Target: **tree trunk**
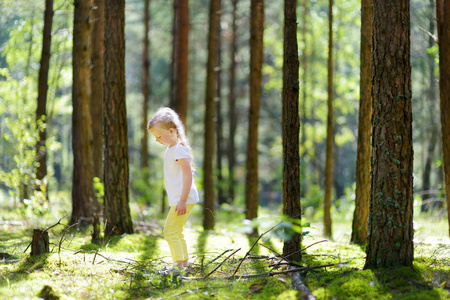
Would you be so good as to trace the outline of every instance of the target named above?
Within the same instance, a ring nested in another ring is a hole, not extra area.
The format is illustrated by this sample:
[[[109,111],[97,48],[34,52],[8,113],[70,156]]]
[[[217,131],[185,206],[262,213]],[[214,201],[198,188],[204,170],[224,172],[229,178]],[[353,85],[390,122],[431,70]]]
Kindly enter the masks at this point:
[[[120,235],[124,233],[133,233],[133,228],[129,205],[129,181],[127,127],[125,95],[125,0],[106,0],[105,4],[105,73],[103,122],[104,142],[104,189],[105,193],[104,200],[104,217],[106,222],[105,236],[113,235]]]
[[[372,66],[372,153],[370,207],[365,269],[385,268],[399,266],[412,266],[414,250],[413,245],[413,165],[411,91],[410,38],[410,1],[406,0],[373,1],[373,27],[372,31],[373,43]],[[387,33],[390,38],[386,38]]]
[[[355,208],[353,218],[351,242],[356,244],[363,245],[367,243],[367,235],[370,195],[370,138],[371,126],[370,122],[372,99],[371,100],[372,76],[371,62],[372,44],[372,0],[363,0],[361,4],[361,47],[360,86],[360,96],[358,126],[357,154],[356,171],[356,189]]]
[[[93,221],[92,223],[93,227],[92,236],[92,242],[97,242],[101,241],[100,234],[101,230],[100,229],[100,220],[98,215],[97,212],[95,212],[93,217]]]
[[[188,45],[189,37],[189,11],[188,0],[174,0],[173,13],[174,18],[173,21],[173,42],[171,74],[171,94],[170,105],[179,115],[182,122],[186,125],[186,120],[188,104],[188,57],[189,49]]]
[[[250,33],[250,97],[249,120],[247,148],[247,159],[246,182],[245,191],[246,211],[245,209],[246,218],[251,220],[257,217],[259,203],[258,198],[259,177],[258,174],[258,131],[259,115],[261,92],[262,78],[263,46],[264,14],[264,0],[251,0]],[[256,227],[253,234],[257,235]]]
[[[72,130],[72,146],[74,157],[72,196],[72,212],[71,223],[79,221],[87,225],[92,223],[85,219],[93,217],[93,169],[92,146],[92,134],[90,112],[90,98],[91,94],[90,81],[90,35],[91,31],[90,22],[90,10],[91,8],[89,0],[77,0],[73,2],[75,6],[74,15],[73,50],[73,85],[72,89],[73,105]]]
[[[179,40],[178,36],[179,34],[177,22],[179,22],[178,17],[178,13],[179,9],[178,6],[179,0],[173,0],[173,9],[172,32],[172,57],[170,75],[170,89],[169,94],[170,92],[169,106],[176,111],[178,111],[177,106],[177,101],[176,97],[177,93],[176,90],[178,85],[177,78],[178,70],[177,72],[178,50],[178,40]]]
[[[91,90],[90,109],[93,139],[92,143],[93,161],[93,176],[102,179],[103,177],[103,147],[102,124],[103,96],[104,72],[104,20],[105,0],[96,0],[93,2],[92,23],[93,24],[91,38],[92,43],[91,72]],[[100,208],[96,200],[95,200],[96,211],[100,212]]]
[[[229,74],[230,72],[229,84],[229,128],[228,151],[228,196],[228,202],[233,204],[235,196],[235,189],[234,187],[236,183],[235,176],[235,169],[236,161],[235,156],[236,152],[235,141],[235,137],[237,125],[236,96],[236,64],[237,42],[237,33],[236,16],[238,0],[233,0],[232,3],[233,7],[232,12],[231,41],[230,46],[230,67]]]
[[[296,14],[297,0],[285,0],[284,16],[285,14],[284,36],[283,89],[282,114],[283,162],[283,214],[293,219],[301,219],[300,186],[300,168],[299,145],[299,132],[300,128],[299,119],[299,65],[297,39],[297,21]],[[301,251],[301,234],[297,233],[293,233],[292,238],[284,241],[283,252],[284,257],[288,256],[292,260],[300,262],[302,258]]]
[[[428,52],[427,61],[430,70],[428,74],[429,84],[427,96],[428,117],[430,116],[429,122],[429,127],[425,129],[426,137],[429,137],[425,161],[425,165],[422,176],[422,190],[424,193],[422,196],[422,200],[421,211],[424,212],[428,210],[429,206],[428,199],[431,198],[429,191],[431,187],[431,171],[435,156],[435,147],[439,138],[439,134],[435,118],[436,113],[435,108],[436,99],[435,76],[435,55]],[[429,1],[431,11],[429,21],[429,32],[435,35],[435,23],[434,16],[435,10],[434,8],[435,4],[434,0]],[[428,41],[428,48],[432,48],[435,44],[434,38],[430,35]]]
[[[148,108],[150,89],[150,70],[149,47],[149,34],[150,4],[150,0],[145,0],[144,9],[144,24],[145,32],[144,30],[143,49],[143,60],[142,91],[143,95],[142,114],[142,127],[143,137],[141,143],[141,168],[144,170],[148,168],[149,153],[148,152],[148,129],[147,131]]]
[[[226,203],[226,200],[223,191],[224,190],[222,170],[223,146],[222,142],[223,140],[223,129],[222,106],[221,95],[222,93],[221,88],[222,90],[221,65],[221,39],[222,41],[221,32],[221,0],[218,0],[217,30],[217,48],[216,79],[216,97],[215,101],[216,105],[216,142],[217,140],[216,159],[217,180],[218,182],[217,189],[218,201],[219,205]]]
[[[204,230],[209,230],[214,228],[214,221],[215,201],[213,175],[214,134],[214,107],[215,85],[216,81],[215,76],[215,68],[217,57],[217,16],[218,0],[211,0],[210,3],[209,22],[208,43],[207,77],[206,82],[205,105],[205,116],[204,121],[205,125],[204,144],[204,200],[205,206],[203,224]]]
[[[301,64],[303,73],[302,76],[302,97],[301,120],[301,139],[300,143],[304,146],[306,143],[306,128],[307,116],[306,112],[307,102],[307,90],[306,88],[308,76],[307,72],[308,72],[307,50],[308,42],[307,38],[308,28],[308,17],[309,11],[308,4],[308,0],[303,0],[303,15],[302,26],[303,48],[303,52],[301,58]],[[306,169],[305,158],[307,153],[304,149],[301,154],[300,161],[300,174],[301,180],[305,180]],[[303,184],[303,188],[301,190],[301,198],[306,194],[306,188]]]
[[[328,60],[328,106],[327,129],[326,150],[325,173],[325,188],[324,211],[324,235],[327,237],[332,237],[332,227],[330,211],[331,211],[331,201],[333,169],[333,145],[334,141],[333,120],[333,34],[332,30],[333,16],[332,12],[333,6],[333,0],[329,0],[329,37]]]
[[[177,42],[178,52],[176,64],[177,64],[176,71],[177,84],[176,91],[177,111],[183,124],[186,126],[186,121],[188,105],[188,57],[189,49],[188,45],[189,37],[189,11],[188,0],[178,0],[178,19],[176,23],[178,27]]]
[[[53,0],[46,0],[46,6],[44,16],[43,41],[38,83],[38,95],[37,102],[36,119],[38,134],[38,138],[36,146],[36,161],[37,165],[36,172],[36,190],[41,192],[41,185],[46,186],[44,181],[47,174],[47,152],[46,141],[47,131],[46,127],[47,121],[47,115],[46,111],[47,101],[48,83],[49,65],[50,61],[51,35],[53,15]]]
[[[316,116],[316,108],[315,110],[316,105],[314,97],[312,97],[311,102],[311,111],[312,143],[312,147],[309,156],[310,164],[311,162],[312,183],[318,186],[322,186],[324,183],[324,181],[320,179],[323,177],[321,173],[323,169],[319,163],[319,159],[320,153],[318,150],[318,144],[315,139],[316,133],[316,123],[318,119]],[[315,54],[316,50],[314,32],[315,31],[311,30],[311,36],[312,34],[311,43],[311,61],[314,61],[316,56]],[[314,91],[316,84],[317,80],[315,72],[311,71],[310,76],[310,81],[311,85],[310,90]]]
[[[441,131],[443,154],[444,178],[446,193],[447,211],[449,216],[450,216],[450,139],[448,138],[450,135],[450,57],[450,0],[437,0],[436,10],[437,12],[437,17],[439,48],[439,65],[440,75],[439,79],[440,95],[441,125]],[[448,216],[449,227],[449,237],[450,235],[450,219]]]

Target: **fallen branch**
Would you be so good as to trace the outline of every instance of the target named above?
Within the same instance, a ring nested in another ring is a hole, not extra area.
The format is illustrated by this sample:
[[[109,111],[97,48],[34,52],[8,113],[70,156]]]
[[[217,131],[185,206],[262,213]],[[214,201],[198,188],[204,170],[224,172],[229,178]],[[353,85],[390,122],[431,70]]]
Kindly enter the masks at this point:
[[[65,216],[61,218],[60,217],[59,221],[55,224],[51,226],[44,230],[45,231],[47,231],[52,228],[60,224],[61,220],[65,218],[67,216]]]
[[[272,258],[266,255],[250,255],[246,258],[250,259],[259,260],[267,260],[272,259]],[[240,258],[240,260],[242,259],[244,258]]]
[[[59,245],[58,253],[60,253],[61,247],[63,240],[64,237],[68,230],[72,227],[79,224],[80,223],[77,223],[73,224],[67,227],[64,231],[62,235],[60,240]]]
[[[111,260],[109,258],[99,253],[98,251],[93,250],[90,252],[95,253],[95,255],[101,256],[103,258],[107,260]],[[94,259],[95,261],[95,257],[94,255]]]
[[[282,223],[280,222],[265,232],[260,235],[259,236],[258,238],[247,253],[246,253],[244,257],[240,262],[236,268],[232,276],[234,276],[236,274],[240,267],[243,262],[253,249],[258,242],[262,237],[263,236],[272,230],[276,227]]]
[[[282,257],[278,252],[268,246],[261,243],[260,244],[260,245],[272,252],[274,254],[275,254],[276,257]]]
[[[328,240],[322,240],[317,242],[316,242],[302,249],[301,251],[304,251],[314,245],[324,242],[328,242]]]
[[[298,267],[302,267],[302,266],[291,261],[286,258],[288,257],[297,253],[298,252],[291,253],[290,255],[284,256],[278,253],[274,250],[269,247],[264,245],[260,243],[260,245],[275,253],[278,256],[282,258],[272,269],[271,271],[281,264],[283,261],[284,260],[290,264],[291,265]]]
[[[231,251],[233,251],[233,249],[229,249],[227,250],[226,250],[223,252],[218,256],[212,260],[210,261],[205,265],[203,266],[206,267],[218,259],[225,254]]]
[[[236,250],[225,259],[213,270],[207,275],[202,279],[205,279],[207,278],[212,274],[221,266],[222,266],[225,261],[226,261],[232,256],[240,250],[242,248],[240,248]]]
[[[349,262],[345,262],[343,263],[336,263],[316,266],[304,267],[294,268],[282,271],[276,271],[278,272],[271,271],[263,273],[255,274],[237,275],[239,276],[232,275],[224,277],[182,277],[182,279],[187,280],[203,280],[207,278],[214,280],[231,280],[237,278],[241,279],[242,278],[247,279],[249,278],[266,277],[285,274],[296,272],[305,271],[316,269],[343,265],[348,263]]]
[[[280,257],[281,257],[291,265],[299,267],[301,266],[287,259],[289,257],[300,252],[302,252],[314,245],[324,242],[327,242],[327,240],[323,240],[314,243],[298,251],[296,251],[286,256],[284,256],[278,253],[274,250],[269,247],[262,244],[259,244],[262,246],[273,252]],[[279,266],[282,262],[282,260],[280,260],[272,269],[272,270]]]

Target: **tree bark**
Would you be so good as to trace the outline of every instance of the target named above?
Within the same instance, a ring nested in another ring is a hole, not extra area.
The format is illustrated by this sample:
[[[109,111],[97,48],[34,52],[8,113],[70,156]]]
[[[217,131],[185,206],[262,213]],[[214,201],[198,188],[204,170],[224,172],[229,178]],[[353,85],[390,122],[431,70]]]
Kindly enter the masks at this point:
[[[258,133],[259,115],[261,92],[262,78],[263,46],[264,14],[264,0],[251,0],[250,33],[250,99],[248,136],[247,153],[247,164],[246,177],[245,194],[246,208],[245,210],[246,218],[251,220],[257,217],[258,211],[258,189],[259,185],[258,166]],[[257,231],[255,227],[253,235],[257,236]]]
[[[173,9],[172,32],[172,57],[170,75],[170,89],[169,94],[170,92],[169,106],[176,111],[178,111],[177,106],[177,101],[176,97],[177,93],[176,90],[178,85],[177,80],[177,76],[178,72],[177,71],[178,51],[178,47],[177,45],[178,41],[179,29],[177,24],[178,20],[178,13],[179,9],[178,6],[179,0],[173,0]]]
[[[236,16],[238,0],[233,0],[231,33],[230,54],[230,68],[229,72],[230,76],[229,83],[229,127],[228,150],[228,202],[233,204],[235,196],[235,189],[234,187],[236,183],[235,176],[235,168],[236,164],[235,153],[236,155],[235,137],[237,125],[236,96],[236,64],[237,42],[237,33]]]
[[[91,69],[91,89],[90,112],[91,116],[93,140],[92,144],[93,160],[93,176],[102,179],[103,177],[103,147],[102,124],[103,98],[104,70],[104,20],[105,0],[95,0],[93,3],[92,20],[93,28],[92,26],[91,42],[92,46]],[[97,207],[99,205],[95,203]]]
[[[189,22],[189,11],[188,0],[174,0],[173,9],[173,44],[172,55],[171,78],[171,90],[170,105],[179,115],[182,122],[186,125],[186,120],[188,105],[188,61]]]
[[[218,0],[211,0],[210,3],[209,22],[208,43],[207,77],[206,82],[205,105],[205,114],[204,121],[205,125],[204,142],[204,200],[205,206],[203,224],[204,230],[210,230],[214,228],[215,197],[214,192],[213,167],[214,143],[214,102],[216,78],[215,77],[215,68],[217,57],[217,16]]]
[[[284,17],[285,15],[284,36],[283,89],[282,114],[283,159],[283,214],[293,219],[301,220],[300,185],[300,167],[299,144],[299,132],[300,128],[299,117],[299,64],[297,40],[297,19],[296,14],[297,0],[285,0]],[[289,256],[290,260],[301,262],[302,258],[301,251],[301,234],[293,231],[291,239],[284,241],[283,252],[284,257]]]
[[[412,133],[410,39],[410,1],[406,0],[373,1],[373,24],[372,31],[373,43],[372,66],[372,152],[370,206],[368,234],[367,255],[364,269],[371,269],[401,266],[412,266],[414,253],[413,242],[413,160]]]
[[[428,134],[426,134],[426,138],[428,138],[428,144],[426,148],[425,159],[425,166],[422,175],[422,190],[424,193],[422,196],[422,200],[421,211],[423,212],[427,211],[430,205],[427,200],[432,197],[428,192],[431,188],[431,179],[432,167],[435,157],[435,147],[439,138],[438,126],[434,116],[436,115],[435,104],[437,99],[436,94],[435,81],[436,83],[435,68],[435,55],[428,52],[427,59],[427,63],[429,67],[429,71],[428,75],[429,83],[428,90],[426,95],[428,111],[428,116],[430,116],[429,125],[425,130]],[[429,21],[429,32],[435,35],[435,20],[434,13],[436,12],[435,7],[435,0],[430,0],[429,2],[431,10]],[[429,35],[428,42],[428,48],[435,46],[435,41],[433,37]]]
[[[47,149],[46,144],[47,130],[46,126],[47,122],[47,115],[46,111],[48,86],[48,79],[51,50],[51,35],[53,16],[53,0],[46,0],[46,6],[44,16],[43,41],[38,82],[38,95],[37,102],[36,119],[38,134],[38,138],[36,146],[36,160],[37,164],[36,173],[36,190],[41,192],[41,185],[47,186],[44,181],[47,174]]]
[[[93,214],[93,200],[94,196],[93,187],[93,169],[92,146],[92,134],[90,112],[90,98],[91,94],[90,69],[90,36],[91,32],[90,17],[91,4],[89,0],[77,0],[73,2],[75,6],[74,17],[73,50],[73,85],[72,89],[73,105],[72,130],[72,146],[74,155],[74,159],[72,195],[72,213],[71,222],[74,223],[80,220],[86,225],[90,224],[86,218],[91,218]]]
[[[217,30],[217,47],[216,80],[216,97],[215,101],[216,105],[216,141],[217,145],[216,154],[216,168],[218,185],[217,186],[217,196],[219,205],[226,203],[226,199],[224,195],[224,190],[222,170],[222,159],[224,155],[223,150],[223,129],[222,106],[222,66],[221,55],[222,51],[221,47],[222,43],[221,31],[221,14],[222,16],[221,0],[218,0]]]
[[[103,116],[104,148],[104,187],[105,194],[104,199],[104,218],[106,222],[105,231],[105,236],[114,235],[120,235],[124,233],[133,233],[133,228],[129,205],[129,180],[127,128],[125,93],[125,0],[105,0],[105,66],[104,72],[105,79],[103,104],[104,104]]]
[[[301,140],[300,142],[303,147],[306,143],[306,132],[307,112],[306,114],[307,106],[307,94],[308,96],[306,85],[307,87],[308,73],[308,62],[307,58],[308,41],[307,37],[308,29],[308,17],[309,11],[308,4],[308,0],[303,0],[302,6],[303,6],[302,34],[303,40],[303,52],[301,56],[301,64],[303,73],[302,76],[302,97],[301,120]],[[301,180],[305,180],[303,176],[306,172],[306,165],[305,163],[306,151],[302,151],[300,159],[300,174]],[[306,193],[306,188],[304,185],[300,192],[303,198]]]
[[[187,127],[186,122],[188,106],[188,59],[189,47],[188,43],[189,39],[189,11],[188,0],[178,0],[178,19],[176,23],[178,27],[177,34],[176,36],[178,40],[176,44],[178,48],[178,52],[176,64],[177,64],[176,71],[177,84],[176,91],[177,111],[183,124]]]
[[[436,10],[437,14],[438,39],[439,43],[439,68],[440,72],[439,76],[440,98],[441,122],[441,133],[443,152],[444,178],[446,194],[447,210],[448,216],[450,216],[450,139],[448,138],[450,135],[450,56],[450,0],[437,0]],[[449,237],[450,235],[450,217],[448,218],[449,226]]]
[[[328,106],[327,127],[326,150],[325,173],[325,187],[324,210],[324,235],[327,237],[332,237],[332,224],[330,210],[331,212],[331,203],[333,168],[333,153],[334,133],[333,129],[334,125],[333,114],[333,31],[332,33],[333,16],[332,12],[333,6],[333,0],[329,0],[329,37],[328,60]]]
[[[150,0],[145,0],[144,9],[144,26],[143,53],[143,60],[142,91],[143,95],[142,112],[142,127],[143,137],[141,143],[141,168],[144,170],[148,168],[149,153],[148,148],[148,133],[147,126],[148,112],[148,108],[150,89],[150,70],[149,47],[149,34],[150,4]]]
[[[358,126],[357,154],[356,171],[356,187],[355,208],[353,217],[351,242],[356,244],[363,245],[367,243],[367,236],[370,195],[370,138],[371,126],[370,121],[372,100],[371,96],[372,82],[371,56],[372,50],[372,0],[363,0],[361,4],[361,47],[360,86],[360,96]]]

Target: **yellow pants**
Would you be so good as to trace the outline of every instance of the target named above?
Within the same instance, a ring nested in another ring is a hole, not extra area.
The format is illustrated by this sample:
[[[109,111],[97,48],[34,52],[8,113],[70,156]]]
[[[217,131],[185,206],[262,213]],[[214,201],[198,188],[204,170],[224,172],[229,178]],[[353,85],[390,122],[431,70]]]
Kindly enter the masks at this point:
[[[171,206],[165,223],[164,230],[164,238],[168,243],[171,253],[173,262],[182,261],[186,261],[188,258],[188,254],[186,242],[183,233],[183,229],[187,221],[189,215],[192,209],[195,204],[186,204],[186,214],[178,216],[175,210],[175,206]]]

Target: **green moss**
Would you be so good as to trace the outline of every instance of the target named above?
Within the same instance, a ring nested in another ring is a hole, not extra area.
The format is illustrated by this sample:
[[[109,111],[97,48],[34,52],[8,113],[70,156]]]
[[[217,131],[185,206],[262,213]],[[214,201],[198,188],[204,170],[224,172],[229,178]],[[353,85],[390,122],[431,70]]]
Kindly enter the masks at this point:
[[[31,257],[26,253],[22,253],[28,244],[30,231],[17,228],[0,229],[0,244],[4,252],[11,254],[15,259],[10,262],[0,263],[0,299],[8,299],[12,294],[21,299],[34,299],[45,285],[50,286],[63,299],[145,299],[160,298],[167,299],[296,299],[300,293],[292,289],[290,277],[285,275],[253,279],[180,281],[158,275],[155,271],[171,263],[166,243],[160,238],[141,233],[111,238],[99,244],[90,243],[89,232],[69,232],[60,254],[55,247],[52,253]],[[343,214],[334,214],[335,239],[309,247],[303,257],[303,265],[316,266],[327,264],[337,264],[336,266],[316,269],[307,273],[304,282],[318,299],[445,299],[449,292],[442,287],[423,288],[433,282],[443,285],[450,277],[450,262],[448,258],[448,245],[415,243],[415,257],[414,268],[404,268],[380,270],[363,270],[366,255],[363,247],[348,243],[351,226],[351,220]],[[219,216],[225,212],[217,212],[217,231],[204,233],[195,226],[187,230],[185,235],[191,252],[190,261],[194,263],[193,276],[201,276],[200,264],[202,260],[206,264],[228,249],[243,249],[221,266],[213,276],[223,276],[231,273],[254,241],[237,232],[231,223]],[[446,237],[447,220],[436,221],[422,215],[415,218],[416,240],[432,237],[436,239]],[[254,274],[269,270],[268,261],[247,259],[240,268],[241,274]],[[304,247],[323,239],[320,228],[321,224],[304,218],[306,222],[312,222],[311,233],[303,242]],[[282,241],[273,237],[267,245],[281,253]],[[205,267],[203,275],[216,267],[226,256]],[[51,233],[51,242],[59,241],[61,228]],[[261,246],[258,250],[258,255],[269,255],[270,251]],[[260,212],[273,218],[273,211],[266,211]],[[379,218],[391,220],[393,215],[386,217],[378,213]],[[104,256],[96,255],[91,250],[97,251]],[[193,224],[201,223],[194,217]],[[409,226],[402,223],[394,226]],[[78,249],[84,250],[75,254]]]
[[[393,163],[397,165],[400,165],[400,161],[396,159],[392,159]]]

